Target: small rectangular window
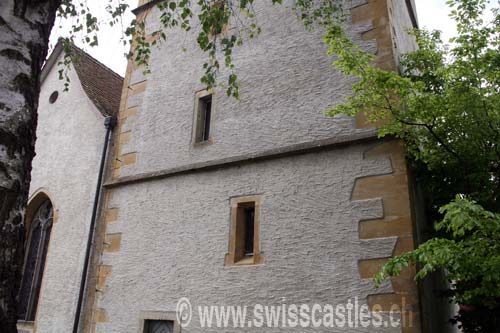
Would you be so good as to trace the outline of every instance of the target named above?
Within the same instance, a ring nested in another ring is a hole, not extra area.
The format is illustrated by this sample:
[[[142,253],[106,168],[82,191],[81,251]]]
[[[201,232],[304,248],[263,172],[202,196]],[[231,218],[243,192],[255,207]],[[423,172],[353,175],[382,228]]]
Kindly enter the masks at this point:
[[[256,264],[261,263],[262,259],[260,251],[259,237],[260,219],[260,197],[240,197],[231,199],[231,219],[229,252],[226,261],[226,265],[233,265]]]
[[[195,134],[195,143],[208,142],[210,138],[211,123],[212,109],[212,94],[209,94],[202,97],[198,98],[197,108],[197,112]]]
[[[144,323],[144,333],[174,333],[174,322],[170,320],[145,320]]]
[[[181,328],[176,319],[177,317],[176,312],[152,311],[141,311],[140,316],[139,331],[142,333],[181,333]]]

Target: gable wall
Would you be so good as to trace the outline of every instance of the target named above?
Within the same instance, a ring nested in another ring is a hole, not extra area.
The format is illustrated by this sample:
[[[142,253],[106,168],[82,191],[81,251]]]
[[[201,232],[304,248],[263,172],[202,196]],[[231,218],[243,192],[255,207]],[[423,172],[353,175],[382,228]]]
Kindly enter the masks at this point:
[[[78,295],[88,230],[90,222],[101,153],[105,133],[102,116],[84,93],[74,69],[69,72],[71,82],[69,92],[63,92],[64,81],[59,80],[57,72],[59,68],[56,63],[42,85],[39,102],[36,153],[33,163],[32,178],[30,189],[31,195],[41,190],[49,194],[56,209],[57,219],[53,226],[36,319],[37,332],[69,333],[72,328]],[[53,105],[48,102],[50,94],[55,90],[59,91],[59,97]]]

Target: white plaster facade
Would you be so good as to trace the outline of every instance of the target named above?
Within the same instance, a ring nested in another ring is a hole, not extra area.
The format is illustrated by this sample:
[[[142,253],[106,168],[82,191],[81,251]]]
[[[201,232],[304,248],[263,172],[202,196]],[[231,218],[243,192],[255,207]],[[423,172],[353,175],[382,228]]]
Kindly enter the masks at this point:
[[[39,100],[36,150],[36,156],[33,161],[32,178],[30,188],[30,198],[41,192],[48,194],[56,211],[57,219],[53,225],[36,317],[36,332],[66,333],[72,330],[92,210],[105,132],[103,116],[84,92],[78,76],[73,68],[69,69],[70,86],[68,92],[64,92],[64,81],[59,79],[57,62],[62,59],[62,54],[42,83]],[[54,104],[49,103],[49,96],[55,91],[60,93]]]

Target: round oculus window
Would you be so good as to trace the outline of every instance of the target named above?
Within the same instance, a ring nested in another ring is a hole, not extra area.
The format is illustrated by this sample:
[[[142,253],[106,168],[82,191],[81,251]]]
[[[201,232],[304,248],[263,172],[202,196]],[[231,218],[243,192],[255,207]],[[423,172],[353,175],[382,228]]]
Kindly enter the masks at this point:
[[[55,103],[58,98],[58,91],[55,91],[50,95],[49,100],[50,104],[51,104]]]

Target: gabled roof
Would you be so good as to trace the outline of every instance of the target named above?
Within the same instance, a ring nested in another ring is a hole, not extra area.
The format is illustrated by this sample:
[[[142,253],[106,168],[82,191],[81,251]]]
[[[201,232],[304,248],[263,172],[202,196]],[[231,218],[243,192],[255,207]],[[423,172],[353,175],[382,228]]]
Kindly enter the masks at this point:
[[[118,113],[120,102],[123,83],[123,78],[100,62],[76,46],[72,44],[71,49],[72,56],[74,56],[73,65],[81,83],[83,89],[88,97],[96,107],[104,116],[115,115]],[[47,61],[42,71],[41,80],[42,84],[53,66],[57,64],[57,61],[64,48],[62,40],[59,40]]]

